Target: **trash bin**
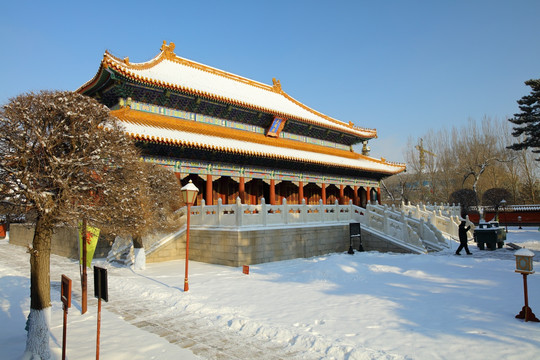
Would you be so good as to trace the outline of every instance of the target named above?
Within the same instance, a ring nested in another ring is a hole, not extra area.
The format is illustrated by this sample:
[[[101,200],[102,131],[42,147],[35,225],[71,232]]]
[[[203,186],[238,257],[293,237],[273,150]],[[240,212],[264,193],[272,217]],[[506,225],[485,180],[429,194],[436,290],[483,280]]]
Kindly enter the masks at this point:
[[[486,246],[490,250],[494,250],[497,248],[501,249],[504,245],[504,240],[506,240],[506,233],[504,227],[500,227],[498,222],[494,221],[489,222],[480,222],[478,226],[474,229],[474,239],[477,245],[480,250],[484,250]]]

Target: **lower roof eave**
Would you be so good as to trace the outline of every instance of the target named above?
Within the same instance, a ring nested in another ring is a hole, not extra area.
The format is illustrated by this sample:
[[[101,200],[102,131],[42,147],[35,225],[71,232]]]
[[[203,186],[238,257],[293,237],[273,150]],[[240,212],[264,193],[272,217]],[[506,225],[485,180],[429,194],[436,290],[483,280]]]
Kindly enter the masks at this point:
[[[283,168],[300,171],[313,170],[317,172],[339,175],[355,176],[365,178],[369,178],[378,181],[393,175],[400,173],[404,169],[393,172],[371,170],[358,167],[345,166],[335,163],[330,164],[317,161],[313,159],[301,159],[285,158],[277,156],[270,156],[263,154],[245,154],[234,149],[213,149],[208,147],[195,144],[191,144],[183,145],[156,140],[152,140],[136,137],[135,139],[141,147],[144,144],[154,145],[153,149],[147,149],[147,154],[160,153],[175,157],[187,157],[199,160],[202,158],[211,161],[222,161],[236,163],[243,165],[264,165],[274,168]],[[194,152],[190,155],[186,155],[185,148]]]

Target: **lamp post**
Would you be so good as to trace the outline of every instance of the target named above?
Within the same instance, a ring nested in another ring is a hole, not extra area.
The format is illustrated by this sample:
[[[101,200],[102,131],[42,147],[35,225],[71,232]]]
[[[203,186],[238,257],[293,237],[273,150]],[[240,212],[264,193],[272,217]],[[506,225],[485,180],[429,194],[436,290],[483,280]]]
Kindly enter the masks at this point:
[[[190,221],[191,207],[195,201],[199,189],[189,179],[189,183],[181,188],[181,192],[183,199],[187,206],[187,219],[186,242],[185,270],[184,291],[185,292],[189,291],[188,276],[189,247],[190,225]]]
[[[515,272],[521,273],[523,277],[524,293],[524,300],[525,304],[519,314],[514,317],[525,320],[525,322],[529,321],[536,322],[540,322],[532,311],[528,305],[527,277],[527,275],[532,274],[536,271],[533,270],[533,263],[532,258],[534,257],[534,253],[528,249],[522,248],[515,253],[516,261],[516,268]]]
[[[503,198],[500,202],[501,207],[502,205],[503,211],[502,210],[503,214],[505,212],[505,208],[507,203],[508,202],[504,199]],[[506,215],[505,217],[505,224],[506,232],[508,232],[506,220]]]

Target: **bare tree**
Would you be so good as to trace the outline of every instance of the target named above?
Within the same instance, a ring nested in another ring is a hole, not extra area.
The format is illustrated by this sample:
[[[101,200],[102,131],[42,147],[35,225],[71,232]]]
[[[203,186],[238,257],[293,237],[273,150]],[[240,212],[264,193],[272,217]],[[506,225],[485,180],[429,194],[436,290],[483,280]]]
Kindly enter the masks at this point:
[[[505,200],[509,206],[512,202],[505,199],[510,199],[510,193],[507,189],[503,188],[492,188],[487,190],[483,193],[482,200],[482,205],[487,206],[491,206],[497,208],[500,206],[502,200]]]
[[[413,181],[415,190],[414,195],[410,200],[425,202],[440,202],[447,201],[450,195],[456,189],[456,176],[459,159],[453,149],[453,142],[456,137],[452,136],[454,130],[450,131],[442,129],[436,132],[430,130],[422,136],[424,149],[429,149],[430,153],[424,155],[423,166],[420,161],[420,153],[418,149],[419,140],[409,139],[406,157],[410,176]]]
[[[539,194],[539,175],[540,165],[538,161],[535,161],[532,150],[520,150],[517,157],[520,170],[521,185],[520,190],[520,198],[523,203],[536,204]]]
[[[387,199],[386,203],[398,205],[402,202],[408,203],[409,199],[409,195],[410,185],[409,180],[410,176],[404,173],[400,173],[392,176],[381,182],[381,186],[384,191],[383,194]]]
[[[180,185],[178,180],[172,171],[163,166],[145,162],[140,163],[142,174],[141,178],[132,179],[135,183],[130,187],[136,190],[139,211],[136,217],[123,218],[118,220],[123,221],[130,224],[126,228],[128,233],[123,234],[131,236],[135,253],[135,267],[141,269],[145,267],[145,255],[143,241],[143,237],[150,234],[158,232],[168,232],[176,230],[180,227],[181,222],[179,220],[180,215],[176,212],[182,206],[180,190]]]
[[[461,189],[454,192],[450,195],[449,201],[452,203],[461,205],[461,216],[464,217],[471,211],[471,207],[478,205],[478,200],[476,197],[476,193],[470,189]]]
[[[119,197],[131,193],[124,182],[115,181],[120,177],[129,178],[134,175],[125,173],[130,169],[136,169],[137,153],[130,139],[126,137],[110,118],[108,109],[93,99],[71,92],[42,92],[21,95],[11,99],[0,111],[0,183],[2,187],[2,201],[32,209],[36,214],[35,234],[30,248],[31,298],[26,356],[44,359],[50,359],[48,318],[50,311],[50,263],[51,237],[56,225],[65,223],[73,225],[79,218],[86,217],[90,222],[103,223],[113,218],[116,213],[136,213],[131,202],[116,201]]]
[[[472,189],[478,196],[478,184],[481,177],[490,165],[496,162],[500,155],[490,129],[489,122],[484,119],[480,129],[475,122],[469,119],[467,131],[463,133],[461,138],[457,145],[460,151],[464,155],[461,159],[461,163],[463,167],[463,180],[462,184],[465,185],[468,180],[472,179]]]
[[[442,129],[435,132],[430,130],[422,136],[424,147],[437,156],[424,156],[424,167],[420,164],[417,146],[419,139],[410,139],[406,156],[409,173],[414,179],[414,199],[418,201],[432,201],[436,202],[447,201],[454,191],[464,188],[472,188],[479,198],[483,191],[495,187],[511,187],[512,180],[517,193],[518,168],[515,154],[506,148],[511,141],[511,130],[506,120],[499,120],[486,117],[480,122],[469,119],[466,125],[449,129]]]
[[[405,156],[408,166],[408,173],[406,177],[407,181],[407,186],[409,190],[409,199],[413,201],[426,202],[433,201],[431,192],[432,188],[433,172],[435,171],[436,165],[432,157],[423,153],[424,149],[432,146],[431,139],[432,139],[431,134],[427,134],[424,138],[418,139],[409,138],[407,150]]]

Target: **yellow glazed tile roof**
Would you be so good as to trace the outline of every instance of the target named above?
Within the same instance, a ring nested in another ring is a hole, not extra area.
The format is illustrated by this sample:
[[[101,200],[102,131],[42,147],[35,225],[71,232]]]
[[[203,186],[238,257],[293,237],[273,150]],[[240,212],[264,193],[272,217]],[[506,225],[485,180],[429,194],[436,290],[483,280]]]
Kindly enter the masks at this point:
[[[138,140],[158,142],[174,146],[184,146],[239,154],[244,155],[266,157],[332,166],[343,167],[389,174],[399,173],[405,169],[405,165],[393,163],[365,156],[354,152],[320,146],[279,138],[270,138],[259,134],[186,120],[124,108],[119,110],[111,111],[111,115],[116,118],[124,125],[126,133]]]
[[[158,55],[149,61],[142,63],[131,63],[128,58],[120,59],[106,52],[102,61],[100,69],[94,78],[76,91],[81,92],[90,87],[99,77],[100,72],[110,68],[135,81],[160,87],[189,93],[273,114],[277,116],[296,120],[350,134],[359,137],[368,139],[377,137],[376,130],[354,126],[351,122],[347,123],[335,119],[314,110],[296,100],[283,91],[279,80],[273,79],[272,86],[255,81],[177,56],[174,52],[174,42],[168,45],[164,42]]]

